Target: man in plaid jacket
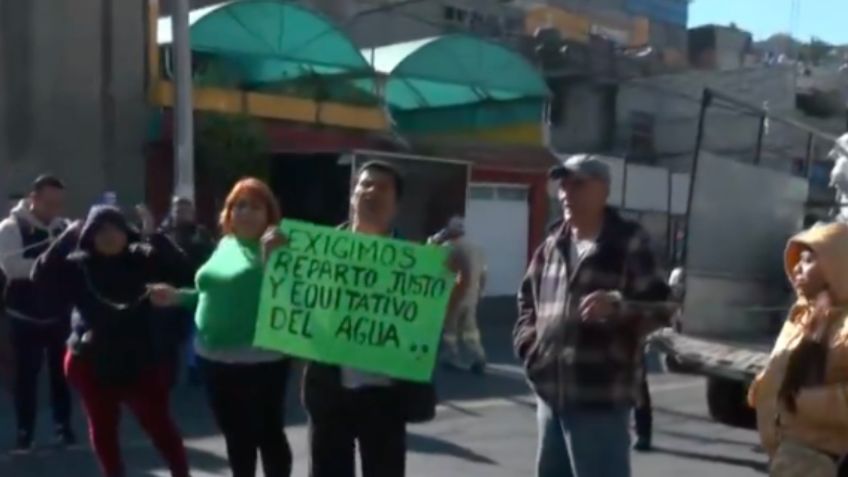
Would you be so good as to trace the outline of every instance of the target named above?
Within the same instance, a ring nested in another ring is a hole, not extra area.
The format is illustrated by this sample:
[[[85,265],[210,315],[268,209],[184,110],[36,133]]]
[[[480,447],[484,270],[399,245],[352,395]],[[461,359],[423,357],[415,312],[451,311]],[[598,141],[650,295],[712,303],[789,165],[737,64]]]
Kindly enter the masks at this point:
[[[669,290],[656,265],[647,234],[638,224],[627,221],[606,206],[610,183],[609,167],[596,157],[577,154],[550,171],[550,178],[558,182],[564,218],[535,253],[519,292],[519,315],[514,332],[514,349],[523,363],[531,386],[537,395],[540,438],[537,477],[625,477],[630,475],[630,449],[629,418],[639,392],[643,342],[647,334],[667,324],[673,309],[667,302]]]

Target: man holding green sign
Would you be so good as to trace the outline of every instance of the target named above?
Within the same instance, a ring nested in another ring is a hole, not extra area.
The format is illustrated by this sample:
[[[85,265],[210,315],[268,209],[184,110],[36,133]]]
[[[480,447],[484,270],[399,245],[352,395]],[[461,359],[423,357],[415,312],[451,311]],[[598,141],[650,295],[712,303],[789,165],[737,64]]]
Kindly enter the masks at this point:
[[[354,449],[359,447],[363,477],[402,477],[405,471],[406,423],[427,419],[434,412],[435,398],[430,382],[445,314],[465,289],[464,266],[443,249],[419,246],[396,239],[392,226],[403,191],[403,178],[393,166],[382,162],[368,162],[360,168],[350,200],[351,222],[340,231],[286,220],[277,236],[284,236],[286,244],[275,249],[268,258],[254,344],[310,360],[305,373],[303,396],[310,423],[310,477],[355,477]],[[266,237],[266,243],[274,243],[273,237]]]
[[[282,232],[289,240],[287,246],[279,249],[269,258],[266,269],[254,342],[256,346],[275,350],[305,359],[331,364],[340,364],[393,377],[422,382],[430,381],[448,299],[454,284],[454,275],[444,267],[448,257],[443,249],[422,246],[389,238],[377,237],[287,220],[282,224]]]

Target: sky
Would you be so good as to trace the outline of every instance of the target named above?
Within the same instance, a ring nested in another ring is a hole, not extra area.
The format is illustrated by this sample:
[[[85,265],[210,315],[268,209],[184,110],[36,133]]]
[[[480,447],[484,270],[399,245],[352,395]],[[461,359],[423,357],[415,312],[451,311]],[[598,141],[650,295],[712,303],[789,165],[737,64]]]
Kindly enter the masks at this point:
[[[741,28],[752,32],[756,40],[764,39],[775,33],[788,33],[792,24],[792,0],[693,0],[690,5],[689,14],[689,26],[693,27],[705,24],[717,24],[728,25],[733,21]],[[831,43],[848,44],[848,0],[797,0],[800,7],[800,14],[797,19],[797,28],[793,35],[805,41],[814,36]]]

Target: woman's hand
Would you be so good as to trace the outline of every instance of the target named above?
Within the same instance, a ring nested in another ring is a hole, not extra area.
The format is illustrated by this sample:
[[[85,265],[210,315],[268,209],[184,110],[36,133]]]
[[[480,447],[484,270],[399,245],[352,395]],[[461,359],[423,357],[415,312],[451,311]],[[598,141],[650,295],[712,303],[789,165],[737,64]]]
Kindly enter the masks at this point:
[[[276,225],[268,227],[261,239],[262,251],[262,256],[263,262],[267,262],[267,261],[272,253],[279,248],[288,244],[288,237],[280,231],[278,227]]]
[[[176,288],[167,284],[151,284],[147,286],[151,303],[157,307],[163,308],[176,306],[179,301],[179,294]]]
[[[580,316],[583,321],[594,321],[605,320],[615,316],[621,305],[621,295],[617,293],[608,291],[596,291],[583,298],[580,302],[579,309]]]

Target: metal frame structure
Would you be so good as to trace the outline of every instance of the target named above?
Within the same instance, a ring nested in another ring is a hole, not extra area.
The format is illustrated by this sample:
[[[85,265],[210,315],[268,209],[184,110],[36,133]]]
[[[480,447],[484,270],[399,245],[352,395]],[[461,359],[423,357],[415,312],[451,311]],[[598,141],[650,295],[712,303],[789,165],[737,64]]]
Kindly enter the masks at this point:
[[[690,175],[690,185],[688,193],[685,222],[687,232],[689,228],[689,211],[691,207],[694,194],[694,186],[703,145],[706,122],[706,115],[709,108],[723,103],[758,117],[759,125],[753,164],[760,165],[766,121],[784,124],[807,133],[807,138],[804,162],[804,175],[809,181],[811,169],[814,138],[834,143],[837,137],[796,120],[773,113],[766,108],[748,102],[717,90],[709,88],[705,88],[702,95],[694,150]],[[684,241],[682,256],[683,263],[685,263],[688,256],[688,241]],[[837,205],[833,203],[818,203],[808,202],[809,205]]]

